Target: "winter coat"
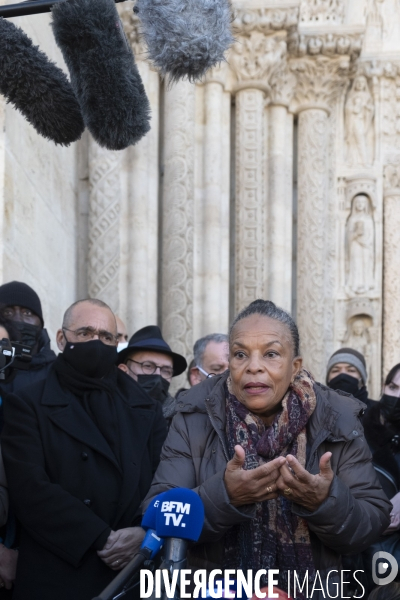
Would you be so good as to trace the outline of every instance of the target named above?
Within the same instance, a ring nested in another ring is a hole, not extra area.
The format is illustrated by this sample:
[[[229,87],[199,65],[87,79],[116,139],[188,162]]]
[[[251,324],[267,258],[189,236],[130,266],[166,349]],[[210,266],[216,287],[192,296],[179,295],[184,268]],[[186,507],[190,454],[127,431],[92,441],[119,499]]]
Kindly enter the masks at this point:
[[[388,525],[391,506],[382,490],[372,465],[370,452],[365,441],[359,417],[364,409],[363,403],[344,393],[338,393],[317,383],[315,389],[317,400],[316,408],[307,425],[307,456],[306,469],[313,474],[319,473],[319,460],[326,451],[332,452],[331,465],[335,475],[330,490],[329,496],[314,513],[294,503],[291,510],[297,515],[305,518],[309,527],[315,566],[321,573],[341,568],[340,554],[359,552],[374,542]],[[201,497],[205,510],[205,522],[199,544],[192,549],[191,565],[198,568],[221,568],[223,547],[222,538],[231,527],[252,519],[255,511],[254,504],[235,508],[230,502],[223,480],[227,462],[231,457],[228,453],[225,430],[225,398],[224,385],[229,373],[211,378],[195,386],[177,401],[177,413],[172,422],[161,456],[161,460],[144,505],[145,508],[152,497],[170,488],[183,487],[194,489]]]
[[[12,377],[6,382],[0,384],[1,393],[3,397],[7,393],[15,392],[22,388],[35,383],[45,378],[50,370],[53,363],[57,356],[50,347],[50,339],[46,329],[42,329],[38,343],[38,352],[33,356],[28,369],[14,369]]]
[[[22,527],[15,589],[13,600],[89,600],[99,594],[115,576],[115,572],[102,562],[95,552],[103,547],[111,528],[115,530],[140,524],[140,505],[147,492],[159,461],[160,451],[166,435],[166,425],[159,403],[152,400],[135,381],[121,373],[118,378],[118,385],[125,399],[118,395],[114,396],[121,447],[121,466],[109,446],[77,397],[61,386],[53,368],[46,379],[4,399],[5,421],[2,437],[2,449],[10,496],[10,502]]]

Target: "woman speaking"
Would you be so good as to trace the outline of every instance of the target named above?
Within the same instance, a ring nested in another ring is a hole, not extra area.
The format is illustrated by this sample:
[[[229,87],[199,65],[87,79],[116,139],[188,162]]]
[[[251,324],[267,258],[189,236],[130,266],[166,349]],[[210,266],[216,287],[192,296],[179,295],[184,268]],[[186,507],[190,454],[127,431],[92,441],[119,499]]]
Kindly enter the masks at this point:
[[[193,488],[200,496],[205,506],[205,524],[199,544],[191,549],[190,563],[193,568],[265,569],[279,569],[279,587],[287,591],[293,571],[300,582],[308,578],[309,585],[314,587],[313,600],[327,596],[314,585],[317,571],[323,587],[337,594],[341,567],[340,555],[359,552],[375,541],[389,524],[390,505],[377,480],[359,418],[365,405],[347,394],[334,391],[314,381],[310,373],[301,366],[298,329],[290,315],[269,301],[256,300],[238,314],[231,328],[229,370],[222,375],[211,377],[181,396],[147,500],[172,487]],[[296,598],[306,597],[303,590]]]

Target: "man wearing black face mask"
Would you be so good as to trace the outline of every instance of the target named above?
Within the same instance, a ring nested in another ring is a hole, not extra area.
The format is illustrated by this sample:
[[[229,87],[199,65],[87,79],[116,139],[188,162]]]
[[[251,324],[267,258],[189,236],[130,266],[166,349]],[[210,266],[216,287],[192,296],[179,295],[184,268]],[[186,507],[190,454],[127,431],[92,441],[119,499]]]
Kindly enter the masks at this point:
[[[341,348],[334,353],[328,361],[327,370],[327,384],[331,389],[344,391],[352,395],[363,402],[368,406],[371,402],[368,398],[368,392],[366,387],[367,377],[367,372],[365,358],[360,352],[351,348]]]
[[[186,359],[182,356],[173,352],[163,338],[158,326],[147,326],[137,331],[130,339],[127,348],[118,353],[118,367],[139,383],[149,396],[161,403],[164,417],[170,422],[175,412],[175,400],[168,392],[172,377],[179,375],[184,372],[187,367]]]
[[[17,330],[18,340],[13,340],[24,344],[32,348],[32,359],[28,370],[14,370],[11,378],[1,385],[2,393],[13,392],[46,377],[56,356],[50,347],[50,340],[44,325],[40,299],[34,290],[26,284],[18,281],[13,281],[0,286],[0,312],[4,319],[12,325],[13,330]]]
[[[138,384],[115,366],[117,355],[117,330],[115,318],[109,307],[99,300],[85,300],[76,303],[66,311],[62,327],[57,334],[57,343],[61,350],[46,380],[7,396],[4,402],[5,423],[2,438],[2,449],[9,489],[15,513],[21,524],[21,537],[17,572],[13,600],[87,600],[98,595],[137,552],[143,537],[140,506],[150,486],[166,434],[166,426],[160,404],[149,397]]]

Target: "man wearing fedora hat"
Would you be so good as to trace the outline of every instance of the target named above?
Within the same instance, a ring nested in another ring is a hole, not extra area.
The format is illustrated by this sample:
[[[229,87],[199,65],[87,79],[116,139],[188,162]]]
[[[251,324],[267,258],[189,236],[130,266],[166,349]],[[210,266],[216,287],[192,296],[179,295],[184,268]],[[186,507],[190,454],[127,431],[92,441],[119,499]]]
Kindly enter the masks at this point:
[[[179,375],[184,372],[187,367],[187,362],[184,357],[172,351],[170,347],[165,341],[158,326],[147,326],[137,331],[130,339],[127,348],[119,352],[117,363],[120,369],[137,381],[150,397],[161,402],[164,416],[167,420],[171,420],[174,414],[175,400],[168,392],[172,377]]]

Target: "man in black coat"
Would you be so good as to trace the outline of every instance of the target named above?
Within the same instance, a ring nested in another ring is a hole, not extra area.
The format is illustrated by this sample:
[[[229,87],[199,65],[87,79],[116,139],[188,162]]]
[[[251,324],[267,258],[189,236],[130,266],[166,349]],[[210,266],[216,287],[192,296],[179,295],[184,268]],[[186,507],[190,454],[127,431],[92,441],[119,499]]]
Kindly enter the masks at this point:
[[[31,287],[22,282],[13,281],[0,286],[0,314],[5,320],[10,322],[13,330],[17,330],[18,338],[11,340],[20,342],[30,347],[32,351],[32,359],[27,370],[14,370],[11,378],[8,378],[7,382],[1,384],[2,393],[13,392],[38,381],[46,377],[56,356],[50,346],[50,341],[47,331],[44,327],[44,323],[41,303],[38,295]]]
[[[140,505],[148,490],[158,463],[161,449],[166,433],[166,424],[159,404],[150,398],[137,383],[115,366],[117,337],[115,318],[108,306],[97,300],[86,300],[74,304],[65,314],[62,328],[57,333],[57,344],[62,351],[46,379],[5,399],[5,423],[2,438],[3,454],[11,499],[16,514],[22,525],[14,600],[89,600],[98,594],[129,561],[136,552],[143,538]]]

